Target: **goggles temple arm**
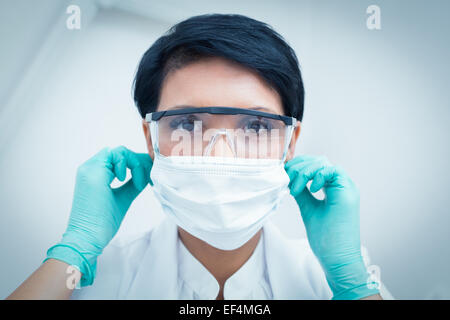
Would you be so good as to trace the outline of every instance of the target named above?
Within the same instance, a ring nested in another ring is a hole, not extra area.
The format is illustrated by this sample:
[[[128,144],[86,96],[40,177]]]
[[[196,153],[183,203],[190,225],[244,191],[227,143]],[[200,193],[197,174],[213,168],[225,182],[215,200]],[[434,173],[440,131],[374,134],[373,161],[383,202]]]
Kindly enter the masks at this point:
[[[287,154],[287,152],[291,143],[291,141],[293,134],[295,127],[296,129],[297,119],[293,118],[292,121],[293,121],[292,124],[293,125],[287,126],[285,136],[286,141],[285,145],[285,149],[283,153],[282,159],[281,159],[283,163],[285,161]]]

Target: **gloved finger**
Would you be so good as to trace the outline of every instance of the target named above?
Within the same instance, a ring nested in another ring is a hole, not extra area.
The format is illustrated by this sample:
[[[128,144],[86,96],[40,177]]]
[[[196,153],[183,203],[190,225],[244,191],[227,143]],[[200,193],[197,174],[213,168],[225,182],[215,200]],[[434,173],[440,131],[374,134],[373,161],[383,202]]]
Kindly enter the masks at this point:
[[[110,155],[111,148],[109,147],[104,147],[97,153],[86,162],[97,161],[106,161],[109,159]]]
[[[318,200],[313,196],[306,186],[307,182],[299,184],[297,179],[301,169],[307,166],[311,166],[314,163],[318,162],[314,160],[310,160],[296,165],[296,170],[290,170],[289,176],[291,180],[289,185],[290,191],[293,196],[299,205],[300,211],[303,217],[308,210],[306,209],[314,205]]]
[[[314,178],[315,174],[321,169],[325,167],[327,164],[320,161],[314,161],[306,163],[302,166],[298,165],[295,168],[296,175],[293,182],[291,186],[291,193],[295,198],[304,189],[309,181]]]
[[[124,147],[119,147],[119,151],[124,157],[126,165],[130,170],[132,178],[119,188],[114,189],[118,202],[122,208],[122,212],[126,212],[133,201],[146,186],[149,182],[150,178],[150,172],[152,165],[151,157],[147,154],[141,153],[136,153]]]
[[[317,162],[318,163],[323,163],[327,165],[331,165],[331,164],[328,159],[324,156],[311,156],[305,155],[307,156],[300,156],[295,158],[291,160],[285,165],[285,169],[288,173],[293,170],[298,170],[296,169],[300,167],[298,166],[303,166],[309,163]]]
[[[289,167],[290,168],[285,168],[285,170],[290,178],[292,183],[295,179],[297,175],[298,171],[300,171],[305,167],[317,162],[315,159],[311,159],[313,160],[308,160],[300,162]]]
[[[322,188],[324,187],[325,183],[329,183],[334,175],[335,171],[335,167],[331,166],[326,166],[318,171],[315,175],[312,184],[311,182],[310,190],[313,194],[314,193],[318,191]]]
[[[286,170],[287,173],[290,179],[289,185],[288,186],[291,190],[292,192],[294,182],[297,180],[298,172],[303,170],[303,168],[304,168],[311,165],[311,164],[315,163],[315,160],[311,160],[303,162],[302,162],[292,166]]]
[[[150,178],[148,165],[140,162],[136,154],[130,154],[126,157],[128,157],[129,169],[130,167],[132,178],[120,189],[129,196],[129,201],[133,201],[142,190],[146,187],[149,182]]]
[[[317,157],[316,156],[306,155],[299,155],[292,159],[287,162],[286,161],[285,168],[287,169],[297,164],[302,162],[309,161],[317,159]]]
[[[149,181],[149,175],[146,174],[145,166],[143,164],[139,164],[137,165],[131,169],[132,175],[132,181],[133,181],[136,188],[139,192],[143,190],[148,183]]]
[[[117,201],[118,205],[122,207],[120,209],[119,211],[124,213],[127,211],[131,204],[141,191],[136,188],[134,183],[132,179],[128,181],[123,185],[117,188],[113,189],[113,191],[115,194]]]
[[[326,188],[333,187],[349,187],[354,185],[352,181],[343,169],[339,166],[331,166],[326,168],[321,175],[323,178],[326,185]]]
[[[307,188],[304,188],[302,192],[301,191],[295,199],[299,206],[302,217],[307,219],[308,218],[307,213],[312,211],[307,209],[313,207],[315,204],[321,200],[316,199]]]
[[[328,166],[318,172],[315,177],[310,189],[312,193],[320,190],[320,188],[324,187],[325,196],[329,204],[333,204],[335,200],[341,203],[345,201],[349,203],[357,203],[359,200],[359,192],[355,185],[342,168],[338,166]]]
[[[109,185],[113,180],[115,176],[113,163],[111,161],[111,148],[105,147],[82,164],[78,169],[77,174],[81,174],[86,176],[90,180],[88,181]]]
[[[126,174],[122,164],[120,164],[122,157],[116,150],[109,147],[105,147],[92,157],[83,164],[82,166],[98,168],[99,167],[106,168],[106,170],[101,171],[104,174],[96,176],[100,177],[104,177],[106,184],[109,186],[116,176],[123,181],[124,174]],[[95,171],[98,173],[100,171]]]
[[[306,167],[308,167],[314,164],[322,163],[324,165],[322,166],[327,166],[331,165],[327,158],[322,156],[311,156],[295,164],[291,165],[287,168],[285,168],[286,171],[290,178],[292,179],[293,176],[296,176],[292,173],[303,170]]]
[[[143,165],[144,170],[144,174],[148,181],[149,184],[153,186],[153,183],[151,179],[150,178],[150,174],[153,163],[153,162],[149,154],[145,153],[136,153],[136,156],[141,164]]]
[[[108,158],[107,158],[106,162],[108,166],[114,175],[110,178],[109,185],[116,176],[120,181],[124,181],[126,177],[127,160],[126,156],[127,148],[123,146],[120,146],[113,149],[110,149]]]
[[[112,169],[112,166],[107,164],[110,164],[110,154],[111,148],[107,147],[105,147],[102,149],[97,153],[82,164],[82,166],[89,166],[93,164],[97,165],[99,164],[104,165],[106,164],[109,169]]]
[[[339,166],[335,166],[334,171],[327,180],[327,183],[324,190],[326,196],[331,198],[340,194],[344,193],[349,196],[352,195],[359,199],[359,191],[357,187],[351,178],[347,174],[343,168]]]
[[[117,148],[121,154],[122,154],[125,160],[126,166],[130,169],[132,177],[131,179],[138,192],[142,191],[149,182],[149,174],[151,166],[151,157],[147,154],[138,154],[122,146]]]
[[[115,175],[120,181],[124,181],[126,177],[126,160],[124,156],[119,152],[115,151],[112,152],[113,171]]]

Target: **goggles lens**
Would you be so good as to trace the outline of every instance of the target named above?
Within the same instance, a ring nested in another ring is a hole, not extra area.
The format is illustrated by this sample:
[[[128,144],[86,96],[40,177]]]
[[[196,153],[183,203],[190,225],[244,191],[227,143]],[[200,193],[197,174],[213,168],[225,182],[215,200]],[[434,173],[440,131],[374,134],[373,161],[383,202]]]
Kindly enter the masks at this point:
[[[221,113],[193,112],[191,107],[187,113],[177,110],[177,114],[159,116],[157,120],[152,120],[150,115],[150,127],[154,149],[163,156],[207,156],[261,159],[283,159],[289,144],[294,126],[280,119],[276,119],[272,113],[267,116],[262,112],[251,114],[247,108],[246,113],[220,114]]]

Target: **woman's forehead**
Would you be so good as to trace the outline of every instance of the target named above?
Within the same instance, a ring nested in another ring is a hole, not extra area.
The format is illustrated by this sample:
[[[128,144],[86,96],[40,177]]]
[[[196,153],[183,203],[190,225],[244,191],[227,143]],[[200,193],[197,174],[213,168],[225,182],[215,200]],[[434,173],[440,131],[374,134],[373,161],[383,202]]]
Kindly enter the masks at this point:
[[[223,106],[258,109],[262,111],[279,114],[284,114],[280,95],[264,81],[264,79],[255,72],[237,64],[221,58],[208,58],[186,65],[180,69],[172,70],[166,77],[162,85],[160,100],[157,110],[161,111],[184,105],[199,107],[214,106]]]

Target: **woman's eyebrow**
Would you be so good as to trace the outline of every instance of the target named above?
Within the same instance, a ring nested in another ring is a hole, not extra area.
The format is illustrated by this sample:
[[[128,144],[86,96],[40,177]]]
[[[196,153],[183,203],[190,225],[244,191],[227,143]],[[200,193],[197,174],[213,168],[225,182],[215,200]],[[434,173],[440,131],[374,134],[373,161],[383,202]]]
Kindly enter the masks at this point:
[[[252,107],[248,107],[247,109],[256,110],[262,110],[270,113],[274,113],[274,111],[273,110],[263,106],[256,106]],[[197,107],[193,105],[175,105],[165,110],[170,110],[186,108],[193,108]]]
[[[254,106],[256,107],[251,107],[248,109],[257,110],[262,110],[269,113],[274,113],[274,111],[273,110],[263,106]]]
[[[170,110],[175,109],[186,108],[191,108],[196,106],[188,105],[177,105],[172,107],[171,107],[166,110]]]

